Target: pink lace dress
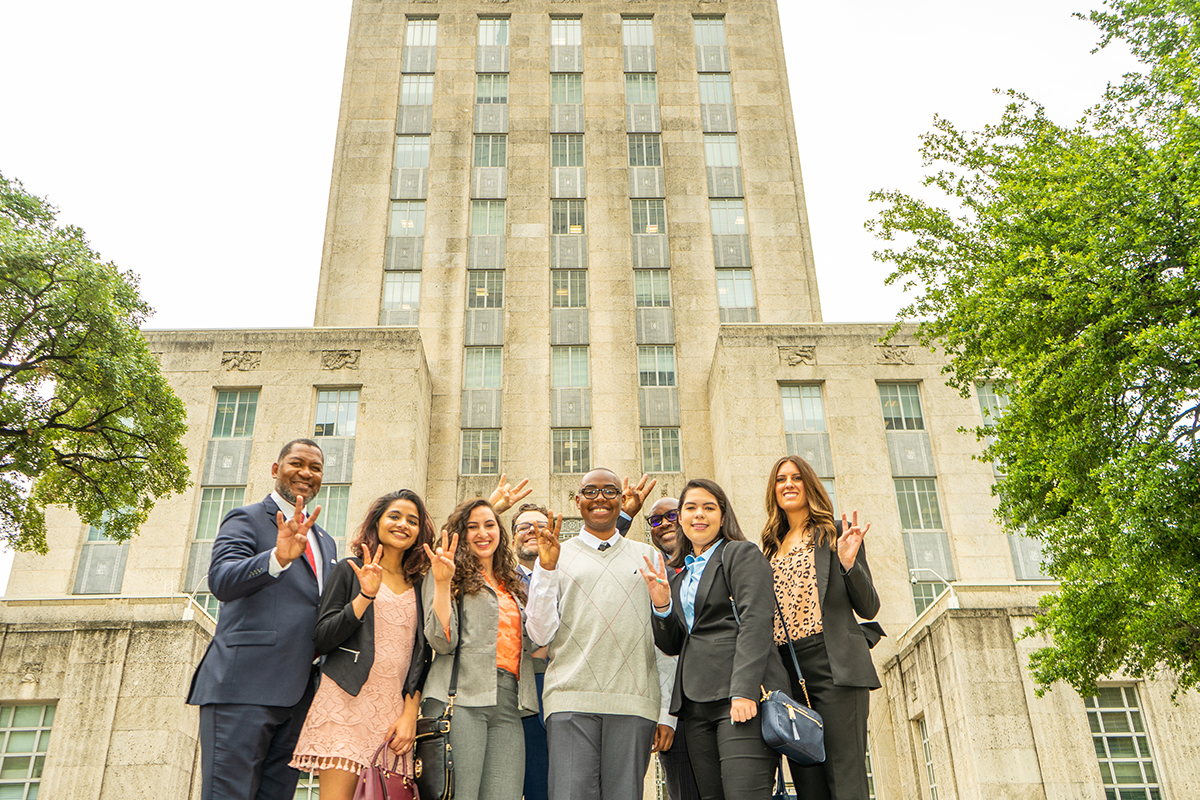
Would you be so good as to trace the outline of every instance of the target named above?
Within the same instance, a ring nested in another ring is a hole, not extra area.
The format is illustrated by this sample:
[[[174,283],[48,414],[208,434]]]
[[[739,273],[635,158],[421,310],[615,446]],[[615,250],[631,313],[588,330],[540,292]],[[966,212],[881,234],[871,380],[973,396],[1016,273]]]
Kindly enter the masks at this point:
[[[310,773],[332,768],[356,773],[368,765],[390,726],[402,713],[404,706],[402,687],[408,671],[417,625],[415,592],[410,589],[399,596],[382,584],[374,604],[374,660],[368,677],[357,696],[348,695],[334,680],[323,678],[305,720],[290,766]]]

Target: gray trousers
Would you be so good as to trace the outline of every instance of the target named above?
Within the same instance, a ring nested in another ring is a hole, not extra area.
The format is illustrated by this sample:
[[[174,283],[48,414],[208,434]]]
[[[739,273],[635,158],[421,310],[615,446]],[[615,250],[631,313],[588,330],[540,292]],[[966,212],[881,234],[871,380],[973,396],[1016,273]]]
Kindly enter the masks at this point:
[[[521,797],[524,777],[524,734],[518,706],[516,677],[506,671],[497,670],[497,705],[484,707],[471,707],[456,704],[452,715],[449,738],[454,766],[455,800],[512,800]]]
[[[649,764],[656,726],[656,721],[634,716],[556,712],[546,718],[549,753],[549,800],[642,800],[645,774]]]

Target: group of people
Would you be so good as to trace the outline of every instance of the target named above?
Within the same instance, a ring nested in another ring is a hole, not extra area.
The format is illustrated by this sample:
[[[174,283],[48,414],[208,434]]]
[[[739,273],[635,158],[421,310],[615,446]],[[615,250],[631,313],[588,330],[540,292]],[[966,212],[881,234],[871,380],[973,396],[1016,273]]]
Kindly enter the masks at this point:
[[[579,534],[561,542],[562,515],[523,500],[532,490],[501,480],[493,496],[460,502],[443,526],[435,526],[421,497],[406,488],[375,499],[348,545],[352,556],[338,562],[334,541],[319,527],[320,508],[305,509],[321,485],[323,454],[314,440],[297,439],[284,446],[271,470],[275,488],[262,502],[234,510],[223,519],[213,550],[208,582],[221,607],[216,633],[194,676],[187,702],[200,706],[203,799],[292,800],[300,769],[318,774],[322,800],[352,800],[359,774],[384,741],[395,755],[413,751],[419,715],[437,716],[451,703],[450,740],[457,800],[639,800],[651,755],[658,752],[671,800],[770,798],[780,757],[762,741],[758,703],[772,689],[802,698],[797,662],[813,706],[824,718],[826,761],[814,766],[788,765],[799,799],[866,800],[865,750],[869,691],[880,686],[858,619],[873,619],[879,608],[857,517],[835,520],[830,499],[810,466],[796,455],[779,459],[768,480],[762,547],[746,540],[724,490],[710,479],[689,480],[679,498],[661,497],[647,509],[652,546],[624,536],[656,485],[644,475],[636,485],[604,468],[584,474],[574,500],[583,524]],[[511,536],[501,515],[514,510]]]

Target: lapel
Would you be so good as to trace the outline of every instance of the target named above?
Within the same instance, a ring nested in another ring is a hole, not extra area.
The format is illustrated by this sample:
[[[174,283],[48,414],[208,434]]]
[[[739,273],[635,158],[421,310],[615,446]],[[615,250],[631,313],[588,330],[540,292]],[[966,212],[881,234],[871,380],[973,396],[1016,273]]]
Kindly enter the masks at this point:
[[[312,529],[316,534],[319,556],[323,559],[326,566],[324,573],[328,577],[331,568],[336,562],[336,546],[330,537],[314,524]],[[280,510],[272,497],[268,495],[264,500],[262,504],[272,530],[278,531],[277,514]],[[302,555],[298,560],[303,563],[305,569],[315,582],[316,576],[312,566],[308,563],[308,559]],[[333,549],[330,555],[329,549]],[[314,552],[314,558],[318,555]]]
[[[686,621],[682,607],[681,596],[681,591],[682,583],[687,574],[686,570],[683,570],[670,576],[668,580],[671,589],[672,601],[672,614],[677,615],[680,622],[686,631]]]
[[[828,546],[818,544],[814,548],[814,560],[818,586],[818,604],[824,613],[826,591],[829,583],[830,575],[830,570],[832,566],[831,552]]]
[[[722,566],[722,551],[728,540],[722,540],[713,550],[701,578],[696,594],[694,619],[698,619],[700,615],[700,610],[704,608],[706,599],[714,581],[717,568]]]

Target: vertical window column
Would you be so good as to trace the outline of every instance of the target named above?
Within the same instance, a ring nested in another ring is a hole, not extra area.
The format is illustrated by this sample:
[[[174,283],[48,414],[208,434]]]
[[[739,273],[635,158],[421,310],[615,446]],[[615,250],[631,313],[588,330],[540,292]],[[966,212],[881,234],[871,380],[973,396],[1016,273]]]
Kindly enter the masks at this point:
[[[822,392],[820,384],[780,385],[780,395],[784,425],[786,452],[801,457],[812,466],[830,497],[835,515],[837,511],[834,483],[834,469],[830,439],[824,414]]]
[[[417,326],[419,313],[424,231],[428,186],[434,76],[436,61],[437,19],[429,17],[408,17],[406,25],[391,193],[391,204],[384,267],[384,275],[379,324],[390,326]]]
[[[471,346],[464,349],[460,475],[498,474],[500,461],[501,394],[502,384],[502,346]]]
[[[879,383],[878,388],[890,462],[896,494],[915,611],[919,615],[948,588],[947,581],[955,580],[953,560],[940,506],[935,467],[930,438],[925,426],[918,383]]]
[[[1162,800],[1163,796],[1161,785],[1157,775],[1136,686],[1110,686],[1098,688],[1095,695],[1083,698],[1104,788],[1106,800]]]
[[[322,506],[321,525],[337,544],[339,558],[345,557],[348,518],[355,449],[355,441],[360,392],[357,388],[318,389],[314,431],[314,439],[322,449],[324,460],[324,470],[321,489],[311,503]]]

